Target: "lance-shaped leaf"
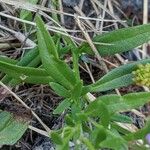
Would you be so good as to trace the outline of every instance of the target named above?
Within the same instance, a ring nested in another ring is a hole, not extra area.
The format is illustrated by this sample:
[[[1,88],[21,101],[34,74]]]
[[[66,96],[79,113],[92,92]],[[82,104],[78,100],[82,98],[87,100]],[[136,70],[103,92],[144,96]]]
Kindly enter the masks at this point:
[[[113,113],[127,111],[142,106],[150,101],[150,92],[140,92],[138,93],[133,93],[127,94],[123,96],[116,95],[114,94],[115,95],[110,95],[102,96],[96,99],[97,100],[93,103],[95,103],[95,107],[97,105],[98,108],[98,105],[101,105],[101,101],[103,101],[107,107],[110,113]]]
[[[39,52],[37,47],[35,48],[34,48],[28,51],[24,56],[25,57],[23,57],[18,61],[17,65],[22,66],[26,66],[31,62],[37,57],[39,57]],[[39,61],[36,65],[40,63]]]
[[[27,129],[28,127],[28,121],[23,120],[19,119],[18,120],[13,117],[11,113],[3,111],[1,111],[0,114],[0,145],[12,145],[16,143],[22,136]]]
[[[17,63],[12,63],[10,64],[15,64],[19,66],[23,66],[36,67],[39,65],[40,61],[39,53],[37,49],[38,48],[33,48],[35,49],[28,50],[30,51],[26,53],[24,57],[23,57],[19,60],[18,61],[16,60],[11,59],[11,61],[15,62],[14,61]],[[21,83],[21,79],[19,82],[19,79],[11,79],[13,78],[8,75],[6,75],[2,78],[2,82],[6,84],[10,83],[8,82],[13,82],[13,85],[9,84],[10,86],[14,86],[20,83]],[[7,61],[3,59],[4,62],[9,62]]]
[[[107,105],[104,105],[106,104],[102,102],[104,101],[97,101],[97,100],[89,104],[85,110],[85,113],[87,116],[100,117],[101,120],[100,121],[103,126],[107,127],[109,123],[110,119],[110,115]]]
[[[47,39],[46,41],[47,36],[51,36],[46,34],[48,34],[46,29],[44,28],[44,24],[40,17],[38,16],[36,17],[37,29],[37,34],[38,44],[40,55],[43,65],[47,72],[55,81],[63,86],[68,89],[72,89],[73,85],[75,85],[76,81],[76,79],[74,73],[68,65],[63,61],[59,59],[55,56],[54,55],[54,51],[52,54],[53,48],[53,46],[49,45]]]
[[[147,25],[141,25],[133,27],[125,28],[113,31],[102,35],[97,35],[99,36],[94,37],[93,41],[96,42],[104,43],[108,43],[108,45],[95,44],[101,56],[106,56],[113,55],[117,53],[121,53],[126,51],[131,50],[136,47],[141,45],[149,41],[150,39],[150,24],[145,24]],[[81,45],[80,50],[82,52],[87,52],[91,53],[91,49],[89,45],[86,43],[85,43]]]
[[[49,55],[53,55],[54,57],[58,58],[58,54],[57,49],[52,37],[51,37],[49,33],[46,29],[44,25],[44,23],[40,17],[38,16],[36,16],[36,21],[38,29],[41,31],[40,33],[43,38],[44,36],[44,41],[41,42],[45,42],[47,49],[47,53],[48,51]]]
[[[61,102],[59,104],[55,110],[54,109],[53,114],[60,114],[64,111],[69,108],[71,104],[70,99],[66,99]]]
[[[92,92],[101,91],[105,91],[121,87],[126,86],[127,86],[133,83],[132,77],[133,78],[132,72],[136,70],[137,69],[139,64],[145,64],[150,62],[150,59],[146,59],[144,60],[138,61],[133,63],[124,65],[114,69],[113,70],[109,72],[105,75],[99,80],[95,83],[86,87],[85,86],[85,90],[87,87],[87,90]]]
[[[0,70],[5,73],[10,77],[7,77],[10,81],[8,81],[12,84],[10,85],[15,85],[15,83],[16,81],[16,83],[23,82],[35,84],[48,84],[50,82],[54,81],[47,73],[44,69],[28,67],[24,67],[11,64],[0,61]],[[15,79],[15,81],[10,78],[10,79],[8,78],[11,77]]]
[[[69,95],[71,95],[69,91],[59,84],[58,83],[50,82],[49,84],[51,87],[55,92],[57,94],[60,96],[67,98],[71,96]]]
[[[133,76],[132,74],[129,74],[122,76],[118,78],[116,78],[112,80],[102,84],[98,85],[95,86],[95,85],[91,87],[90,91],[93,92],[97,92],[111,90],[113,89],[122,87],[127,86],[132,84],[133,82],[132,78]]]
[[[126,123],[128,123],[132,124],[132,119],[126,115],[121,114],[117,113],[115,114],[112,116],[111,115],[111,120],[117,122]]]
[[[30,76],[22,75],[15,73],[17,74],[9,74],[9,78],[10,76],[11,78],[9,82],[9,86],[13,86],[13,87],[18,84],[23,83],[38,84],[48,84],[49,82],[53,82],[54,80],[49,76]]]
[[[10,85],[14,85],[15,87],[16,83],[15,85],[16,81],[20,82],[18,84],[21,82],[25,83],[36,84],[47,84],[47,86],[49,82],[53,82],[54,80],[49,76],[22,76],[24,77],[20,76],[19,80],[20,79],[19,81],[17,77],[16,80],[13,80],[10,82]],[[13,78],[15,79],[15,77]]]
[[[21,75],[32,76],[30,75],[35,76],[48,76],[47,72],[43,69],[30,67],[25,67],[19,66],[4,62],[5,61],[0,61],[0,70],[5,73],[8,74],[19,74]]]
[[[15,64],[19,61],[15,60],[14,60],[6,56],[0,55],[0,61],[3,61],[9,63]]]
[[[123,137],[121,137],[121,136],[118,132],[117,130],[110,128],[112,129],[107,129],[102,126],[103,125],[93,123],[97,128],[96,127],[97,132],[98,130],[100,131],[96,133],[98,134],[97,136],[99,137],[91,137],[93,138],[97,138],[93,140],[94,139],[90,139],[94,142],[92,143],[95,143],[96,149],[105,148],[116,150],[127,150],[127,143]],[[93,135],[97,135],[93,132],[95,131],[91,131],[95,134]]]
[[[75,101],[78,101],[80,97],[82,92],[83,82],[81,81],[76,84],[71,92],[71,99]]]
[[[116,130],[111,131],[107,130],[107,135],[106,140],[102,141],[99,145],[101,146],[99,147],[106,148],[107,148],[115,150],[128,150],[128,148],[127,141],[124,139],[123,138]]]

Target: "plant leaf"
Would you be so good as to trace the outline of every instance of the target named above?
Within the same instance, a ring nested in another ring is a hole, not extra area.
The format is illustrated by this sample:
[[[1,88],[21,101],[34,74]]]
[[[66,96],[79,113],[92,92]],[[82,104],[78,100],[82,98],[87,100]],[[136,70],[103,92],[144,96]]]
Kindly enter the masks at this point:
[[[48,76],[47,72],[43,69],[30,67],[24,67],[15,65],[8,63],[6,63],[2,61],[0,61],[0,70],[4,72],[4,73],[11,74],[19,74],[23,75],[21,74],[28,76],[32,75],[37,76]]]
[[[9,112],[1,111],[0,114],[0,145],[12,145],[16,143],[22,136],[27,129],[28,127],[28,123],[24,121],[16,120]]]
[[[122,138],[116,130],[112,131],[107,130],[107,136],[106,140],[102,141],[100,144],[101,147],[104,148],[109,148],[115,150],[128,150],[127,142]]]
[[[96,45],[97,49],[99,52],[101,56],[106,56],[113,55],[117,53],[121,53],[126,51],[131,50],[136,47],[141,45],[149,41],[150,39],[150,24],[145,24],[147,25],[141,25],[133,27],[125,28],[117,30],[101,35],[99,35],[93,38],[93,42],[97,42],[104,43],[113,44],[111,45],[102,45],[98,44]],[[80,50],[82,52],[87,52],[91,53],[91,49],[89,45],[86,43],[85,43],[81,45]]]
[[[133,83],[132,78],[132,72],[137,69],[139,64],[145,64],[150,62],[150,59],[147,59],[143,60],[129,64],[124,65],[114,69],[105,75],[99,80],[97,82],[86,87],[83,87],[86,89],[87,87],[87,91],[93,91],[91,92],[101,91],[105,91],[121,87],[126,86],[127,86]]]
[[[94,85],[90,87],[88,88],[90,88],[90,92],[98,92],[110,90],[117,88],[123,87],[126,86],[131,85],[133,82],[132,78],[133,76],[132,74],[128,74],[120,77],[107,82],[99,85]]]
[[[49,83],[51,87],[56,93],[57,94],[60,96],[65,97],[65,98],[70,97],[71,93],[70,95],[69,91],[59,84],[54,82],[51,82]]]
[[[105,131],[104,127],[100,127],[99,125],[99,127],[93,130],[91,134],[91,139],[93,144],[94,142],[94,146],[98,149],[99,148],[99,144],[106,139],[106,129]]]
[[[18,61],[17,60],[16,65],[21,66],[36,67],[39,65],[40,61],[39,53],[37,49],[38,48],[34,48],[30,50],[28,50],[30,51],[26,53],[21,59],[21,60]],[[18,78],[17,76],[13,77],[16,79],[11,79],[13,78],[8,75],[6,75],[2,78],[2,82],[6,84],[9,84],[9,86],[14,86],[22,82],[22,80],[18,79]],[[7,61],[2,60],[5,62]],[[27,82],[30,83],[30,82],[31,81]],[[13,64],[15,63],[10,63]],[[37,83],[39,83],[38,81]]]
[[[44,41],[46,45],[48,53],[50,54],[48,55],[52,55],[56,58],[58,58],[58,55],[56,47],[54,42],[51,36],[47,30],[46,29],[44,25],[45,24],[41,18],[39,18],[41,17],[37,15],[36,17],[36,21],[38,29],[41,31],[41,36],[44,37]]]
[[[0,61],[2,61],[7,63],[16,64],[18,61],[10,58],[6,56],[0,55]]]
[[[83,82],[81,81],[76,84],[71,92],[71,99],[75,100],[73,101],[78,101],[80,97],[82,92],[82,88]]]
[[[116,78],[118,78],[124,75],[130,74],[131,73],[137,69],[138,69],[138,65],[141,64],[145,64],[150,63],[150,59],[144,59],[139,61],[138,61],[128,64],[123,65],[112,70],[101,78],[101,79],[96,82],[95,85],[105,83],[112,80]]]
[[[55,81],[56,82],[62,85],[66,88],[71,90],[74,84],[75,86],[76,80],[74,73],[68,65],[63,61],[62,61],[54,56],[51,52],[53,50],[49,50],[49,48],[51,49],[52,47],[47,46],[47,42],[49,41],[45,41],[45,35],[43,35],[43,25],[40,24],[44,24],[43,23],[39,17],[36,18],[38,30],[37,31],[38,44],[40,55],[43,65],[47,72]]]
[[[71,103],[69,99],[66,99],[61,102],[59,104],[55,110],[54,109],[53,114],[60,114],[66,109],[70,107]]]
[[[132,119],[129,117],[125,115],[116,113],[116,115],[115,113],[112,117],[111,115],[111,120],[117,122],[125,123],[129,123],[132,124]]]
[[[96,117],[100,117],[100,122],[103,126],[107,127],[109,123],[110,119],[110,116],[109,111],[107,105],[104,104],[106,103],[102,103],[104,102],[99,100],[98,102],[97,100],[92,102],[87,106],[86,110],[85,108],[85,113],[89,118],[89,116]]]
[[[130,133],[124,136],[124,139],[128,141],[131,141],[140,139],[144,139],[146,136],[146,135],[150,133],[150,120],[148,120],[144,128],[141,129],[136,132],[132,133]]]
[[[17,81],[18,82],[25,82],[35,84],[48,84],[48,83],[53,81],[53,80],[50,76],[49,77],[47,73],[44,69],[29,67],[25,67],[19,66],[12,64],[1,61],[0,62],[0,70],[8,75],[4,80],[6,81],[9,80],[9,83],[10,81],[11,85],[15,85]],[[15,79],[16,80],[11,80],[10,76],[11,77]]]
[[[50,135],[52,139],[56,144],[61,145],[63,144],[63,140],[62,139],[58,133],[53,131],[53,133],[52,131]]]
[[[21,10],[20,14],[20,18],[24,20],[26,19],[27,20],[31,21],[32,17],[32,15],[31,11],[23,10]],[[35,4],[39,1],[37,0],[27,0],[28,2],[32,4]]]
[[[115,95],[110,95],[102,96],[97,99],[95,103],[97,103],[94,105],[98,105],[99,103],[98,101],[103,101],[103,102],[107,107],[109,111],[111,114],[116,112],[120,112],[121,110],[121,112],[129,110],[136,108],[137,108],[144,105],[146,103],[150,101],[150,92],[141,92],[137,93],[133,93],[127,94],[123,96],[116,95],[114,94]]]

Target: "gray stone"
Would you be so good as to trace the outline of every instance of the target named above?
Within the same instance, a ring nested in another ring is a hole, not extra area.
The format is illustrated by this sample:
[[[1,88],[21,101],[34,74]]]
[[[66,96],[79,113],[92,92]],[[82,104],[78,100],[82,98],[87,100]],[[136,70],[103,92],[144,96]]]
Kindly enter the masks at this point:
[[[81,0],[63,0],[63,2],[65,5],[71,7],[69,6],[73,7],[76,6],[79,2]]]

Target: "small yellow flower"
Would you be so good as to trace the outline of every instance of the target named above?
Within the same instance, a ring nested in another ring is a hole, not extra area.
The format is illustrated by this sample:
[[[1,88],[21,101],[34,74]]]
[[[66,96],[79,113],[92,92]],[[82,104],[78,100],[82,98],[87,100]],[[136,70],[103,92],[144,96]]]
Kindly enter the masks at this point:
[[[138,69],[137,70],[132,72],[132,73],[134,76],[133,81],[138,85],[146,86],[150,87],[150,64],[142,65],[141,63],[139,66],[138,64]]]

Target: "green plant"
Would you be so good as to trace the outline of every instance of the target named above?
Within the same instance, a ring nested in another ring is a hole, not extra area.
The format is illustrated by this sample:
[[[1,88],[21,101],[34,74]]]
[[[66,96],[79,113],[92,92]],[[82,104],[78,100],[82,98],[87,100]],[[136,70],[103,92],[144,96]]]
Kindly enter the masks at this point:
[[[121,112],[130,110],[141,106],[150,101],[150,93],[146,92],[132,93],[121,96],[115,94],[105,95],[97,98],[92,103],[86,93],[92,92],[98,92],[111,90],[132,84],[134,84],[133,77],[134,79],[133,71],[137,71],[139,64],[143,65],[150,63],[150,59],[146,59],[121,66],[109,72],[93,84],[89,85],[84,85],[83,81],[80,78],[78,63],[80,55],[84,52],[91,54],[93,53],[87,43],[83,43],[80,47],[76,47],[74,44],[66,45],[67,52],[70,48],[71,49],[73,60],[73,64],[71,68],[61,57],[64,52],[64,48],[59,45],[59,38],[52,37],[45,28],[42,20],[38,15],[36,18],[38,47],[29,51],[21,60],[15,60],[5,57],[0,56],[0,70],[5,74],[1,81],[8,85],[13,86],[25,82],[35,84],[48,84],[55,92],[55,93],[64,98],[64,99],[53,112],[55,114],[60,114],[65,111],[67,112],[64,127],[56,131],[51,131],[49,135],[56,145],[56,149],[65,150],[69,149],[69,141],[72,141],[75,145],[76,149],[86,148],[93,150],[105,148],[109,148],[115,150],[127,150],[129,142],[144,138],[150,132],[150,122],[147,120],[146,126],[134,133],[118,125],[118,122],[132,124],[131,118],[119,113]],[[108,43],[113,45],[97,45],[97,49],[102,56],[106,56],[111,55],[129,50],[150,40],[150,24],[118,30],[100,36],[96,36],[92,41],[99,42]],[[21,137],[26,128],[26,121],[25,121],[20,134],[16,135],[15,142]],[[7,126],[3,125],[3,129],[0,132],[0,137],[3,135],[3,130],[7,133],[8,132]],[[14,144],[14,140],[12,143],[9,137],[7,141],[3,140],[3,144]],[[7,115],[5,116],[0,116],[1,121],[6,120]],[[41,67],[37,67],[40,63]],[[140,146],[135,144],[138,148]]]

